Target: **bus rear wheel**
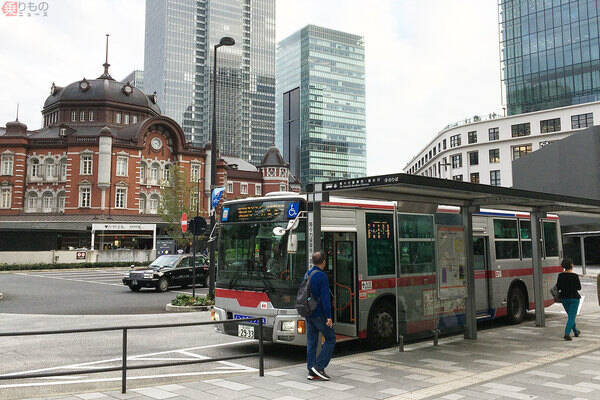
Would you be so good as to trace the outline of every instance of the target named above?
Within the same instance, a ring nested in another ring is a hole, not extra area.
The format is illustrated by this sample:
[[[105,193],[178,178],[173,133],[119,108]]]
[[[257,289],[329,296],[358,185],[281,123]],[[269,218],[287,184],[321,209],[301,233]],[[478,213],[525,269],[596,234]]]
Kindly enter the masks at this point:
[[[383,301],[377,304],[373,309],[370,315],[367,331],[367,339],[368,345],[372,348],[382,348],[389,347],[395,344],[396,324],[395,311],[392,303]]]
[[[510,324],[517,324],[521,323],[524,319],[526,314],[525,294],[520,287],[513,287],[509,292],[507,300],[507,319]]]

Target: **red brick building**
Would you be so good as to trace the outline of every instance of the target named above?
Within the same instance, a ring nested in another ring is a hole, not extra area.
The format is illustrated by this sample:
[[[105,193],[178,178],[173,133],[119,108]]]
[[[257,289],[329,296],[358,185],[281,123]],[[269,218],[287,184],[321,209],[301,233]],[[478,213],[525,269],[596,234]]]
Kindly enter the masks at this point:
[[[109,74],[106,64],[104,73],[96,79],[83,79],[63,87],[52,84],[51,91],[42,108],[43,127],[33,131],[17,120],[0,129],[0,251],[15,250],[55,250],[81,247],[90,248],[92,224],[127,224],[122,230],[96,242],[96,249],[126,246],[147,249],[156,246],[150,235],[126,231],[133,224],[157,224],[159,228],[165,224],[157,215],[161,195],[176,165],[193,186],[200,183],[200,215],[208,217],[211,145],[199,149],[186,142],[182,129],[174,120],[162,115],[156,103],[156,95],[147,95],[129,83],[116,82]],[[256,167],[240,159],[224,156],[217,159],[217,185],[226,187],[225,199],[260,195],[271,192],[290,190],[288,166],[277,149],[272,147],[266,154],[261,165]],[[195,192],[188,201],[195,205],[197,197]]]

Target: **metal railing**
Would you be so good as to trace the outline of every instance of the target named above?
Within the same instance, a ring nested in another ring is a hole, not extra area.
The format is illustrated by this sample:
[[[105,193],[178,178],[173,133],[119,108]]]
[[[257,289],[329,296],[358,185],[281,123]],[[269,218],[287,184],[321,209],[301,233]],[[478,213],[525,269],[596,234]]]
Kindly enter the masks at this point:
[[[98,368],[84,370],[42,373],[20,374],[8,374],[0,375],[0,380],[28,379],[33,378],[42,378],[60,376],[100,373],[118,371],[122,371],[122,393],[126,393],[127,370],[131,370],[166,367],[233,360],[259,356],[259,376],[264,377],[264,354],[263,331],[263,322],[262,318],[245,318],[243,319],[199,322],[187,323],[152,325],[140,325],[94,328],[44,331],[32,331],[0,333],[0,337],[33,336],[95,332],[116,331],[122,330],[122,365],[114,367]],[[177,327],[184,327],[245,322],[258,322],[258,352],[239,355],[189,361],[177,362],[156,363],[144,365],[127,366],[127,335],[129,330],[155,329]]]

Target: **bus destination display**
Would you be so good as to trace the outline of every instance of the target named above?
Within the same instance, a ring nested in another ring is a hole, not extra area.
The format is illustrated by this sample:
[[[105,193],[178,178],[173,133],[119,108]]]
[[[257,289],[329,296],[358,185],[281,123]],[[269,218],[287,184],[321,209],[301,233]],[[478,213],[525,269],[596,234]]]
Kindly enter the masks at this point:
[[[367,251],[368,275],[376,275],[391,274],[395,273],[393,226],[393,215],[381,213],[365,213],[367,241]]]
[[[233,204],[223,207],[221,222],[241,222],[264,221],[285,221],[289,219],[290,207],[295,212],[291,213],[296,217],[300,205],[296,202],[279,201],[275,202],[254,202],[242,204]]]

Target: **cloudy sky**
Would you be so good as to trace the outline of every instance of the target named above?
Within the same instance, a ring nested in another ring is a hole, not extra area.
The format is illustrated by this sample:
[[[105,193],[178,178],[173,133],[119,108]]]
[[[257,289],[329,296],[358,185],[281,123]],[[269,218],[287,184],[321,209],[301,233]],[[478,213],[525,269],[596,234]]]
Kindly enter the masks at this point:
[[[282,39],[309,23],[363,35],[366,47],[367,128],[368,146],[368,175],[400,172],[407,162],[446,124],[480,113],[501,112],[498,45],[497,0],[277,0],[277,39]],[[143,69],[145,0],[44,0],[49,4],[48,16],[8,17],[0,13],[0,89],[0,126],[15,118],[16,104],[20,104],[20,119],[33,130],[41,126],[40,111],[53,81],[62,86],[85,77],[94,78],[101,74],[104,60],[104,33],[111,33],[110,58],[112,76],[120,80],[134,69]]]

